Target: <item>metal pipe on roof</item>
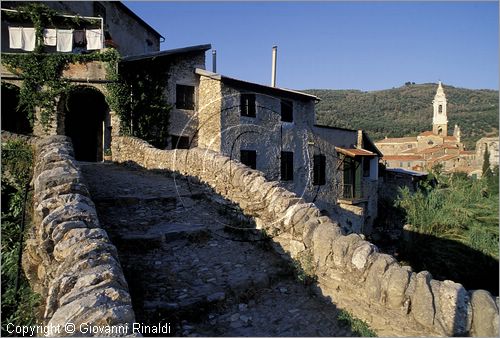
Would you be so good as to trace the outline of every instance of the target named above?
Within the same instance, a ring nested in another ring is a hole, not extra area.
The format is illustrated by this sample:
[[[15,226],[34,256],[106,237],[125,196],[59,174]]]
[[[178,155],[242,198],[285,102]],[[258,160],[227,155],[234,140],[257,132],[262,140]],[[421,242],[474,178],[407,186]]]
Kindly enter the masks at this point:
[[[273,46],[272,49],[272,81],[271,85],[272,87],[276,87],[276,72],[277,54],[277,46]]]
[[[212,52],[212,72],[215,73],[217,72],[216,63],[216,57],[217,53],[215,49],[213,49]]]

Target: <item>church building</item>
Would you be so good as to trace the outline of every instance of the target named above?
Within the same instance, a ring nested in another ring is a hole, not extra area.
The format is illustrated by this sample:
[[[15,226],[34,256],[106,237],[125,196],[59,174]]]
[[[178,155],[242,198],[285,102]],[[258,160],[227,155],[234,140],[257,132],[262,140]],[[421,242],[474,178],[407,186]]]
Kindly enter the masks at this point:
[[[432,131],[425,131],[414,137],[388,138],[375,142],[376,146],[383,154],[382,162],[389,168],[403,168],[412,170],[423,171],[429,170],[437,165],[442,165],[442,170],[447,172],[460,171],[469,172],[472,167],[475,166],[475,151],[466,151],[462,142],[461,144],[461,132],[459,126],[455,124],[452,135],[448,135],[447,99],[440,80],[433,102],[433,118]]]

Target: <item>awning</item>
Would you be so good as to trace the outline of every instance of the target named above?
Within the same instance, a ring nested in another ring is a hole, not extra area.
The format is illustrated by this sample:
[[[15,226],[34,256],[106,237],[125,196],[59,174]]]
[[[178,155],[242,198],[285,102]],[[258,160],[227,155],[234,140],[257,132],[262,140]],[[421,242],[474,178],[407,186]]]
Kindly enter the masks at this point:
[[[378,155],[374,153],[364,149],[352,148],[347,148],[335,147],[335,150],[340,153],[350,157],[355,157],[364,156],[373,157]]]

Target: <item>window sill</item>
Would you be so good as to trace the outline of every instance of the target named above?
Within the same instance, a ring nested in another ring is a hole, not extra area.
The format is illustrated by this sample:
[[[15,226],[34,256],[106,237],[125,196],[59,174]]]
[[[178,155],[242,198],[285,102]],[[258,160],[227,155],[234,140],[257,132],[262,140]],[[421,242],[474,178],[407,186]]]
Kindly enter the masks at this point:
[[[350,199],[342,198],[338,198],[337,201],[338,203],[345,204],[355,205],[360,204],[367,203],[369,199],[365,198],[356,198]]]

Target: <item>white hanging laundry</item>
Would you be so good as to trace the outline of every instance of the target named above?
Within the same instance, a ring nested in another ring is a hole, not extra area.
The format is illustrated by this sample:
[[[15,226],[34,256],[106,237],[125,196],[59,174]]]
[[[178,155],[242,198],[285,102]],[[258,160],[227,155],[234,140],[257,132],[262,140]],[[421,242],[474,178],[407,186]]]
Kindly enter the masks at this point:
[[[25,51],[32,51],[35,49],[36,43],[36,33],[35,28],[22,27],[22,49]]]
[[[20,27],[12,27],[8,26],[9,34],[9,48],[14,49],[21,49],[22,47],[22,28]]]
[[[55,29],[44,29],[43,34],[44,41],[44,45],[49,46],[56,46],[57,44],[57,30]]]
[[[102,30],[100,29],[88,29],[86,30],[87,50],[92,50],[101,49],[103,48],[102,39]]]
[[[58,29],[57,32],[57,51],[60,52],[71,52],[73,48],[73,30],[68,30]]]

